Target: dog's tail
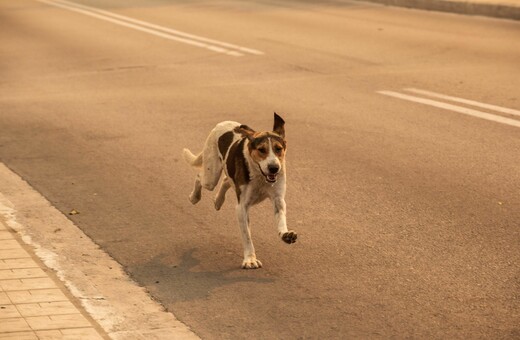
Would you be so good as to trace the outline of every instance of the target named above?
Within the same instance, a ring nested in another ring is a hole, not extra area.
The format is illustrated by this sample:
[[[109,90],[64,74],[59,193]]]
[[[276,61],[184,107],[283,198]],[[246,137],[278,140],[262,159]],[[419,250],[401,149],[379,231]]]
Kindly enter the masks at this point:
[[[202,152],[197,155],[198,156],[195,155],[189,150],[185,148],[183,150],[183,157],[187,163],[191,165],[191,166],[198,167],[202,166],[203,159]]]

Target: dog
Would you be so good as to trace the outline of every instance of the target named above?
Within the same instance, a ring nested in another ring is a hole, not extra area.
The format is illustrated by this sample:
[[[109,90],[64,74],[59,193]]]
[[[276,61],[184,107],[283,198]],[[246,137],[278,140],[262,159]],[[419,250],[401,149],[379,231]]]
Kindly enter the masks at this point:
[[[285,122],[275,111],[273,131],[257,132],[248,126],[232,121],[225,121],[217,124],[206,139],[202,152],[195,156],[189,149],[183,149],[183,157],[188,164],[199,169],[195,179],[194,188],[189,197],[190,203],[195,204],[200,201],[202,194],[202,188],[213,191],[220,179],[223,171],[222,180],[214,201],[215,209],[219,211],[225,200],[225,194],[231,186],[235,189],[237,199],[236,212],[243,242],[244,254],[242,269],[256,269],[262,267],[262,263],[257,259],[251,236],[248,213],[250,207],[268,198],[272,201],[274,207],[275,223],[280,238],[289,245],[297,241],[297,233],[287,228],[285,195],[286,189],[286,175],[285,158],[287,147],[287,143],[285,139]]]

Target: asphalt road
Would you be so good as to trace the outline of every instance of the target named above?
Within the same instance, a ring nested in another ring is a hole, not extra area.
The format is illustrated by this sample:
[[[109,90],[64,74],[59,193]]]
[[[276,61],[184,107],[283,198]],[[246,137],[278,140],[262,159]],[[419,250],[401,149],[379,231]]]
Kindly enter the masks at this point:
[[[520,131],[516,111],[498,112],[492,107],[480,107],[403,90],[414,88],[519,110],[520,106],[520,24],[512,21],[416,11],[343,1],[122,1],[75,1],[152,24],[252,49],[254,53],[188,36],[150,26],[67,4],[0,0],[0,160],[24,178],[65,214],[75,208],[80,214],[69,217],[117,261],[162,304],[204,339],[284,338],[520,338]],[[261,131],[271,127],[273,110],[285,117],[288,143],[288,225],[299,233],[298,243],[289,246],[278,239],[270,205],[266,202],[252,209],[253,238],[262,270],[240,270],[242,251],[232,192],[220,213],[213,210],[211,192],[195,207],[187,201],[195,174],[180,158],[183,146],[198,152],[210,129],[221,120],[237,120]],[[390,91],[464,107],[457,111],[377,92]],[[461,111],[486,113],[485,119]]]

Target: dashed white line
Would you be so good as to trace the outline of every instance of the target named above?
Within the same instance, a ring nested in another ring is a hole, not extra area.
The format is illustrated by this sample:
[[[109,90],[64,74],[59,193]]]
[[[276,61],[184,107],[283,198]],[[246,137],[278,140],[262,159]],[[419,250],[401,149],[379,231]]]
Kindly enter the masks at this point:
[[[470,105],[483,108],[492,110],[503,113],[520,116],[520,111],[495,105],[483,103],[467,99],[451,96],[446,95],[430,91],[423,90],[414,88],[406,88],[403,90],[407,91],[432,97],[451,101]]]
[[[508,125],[518,127],[520,128],[520,120],[511,119],[505,117],[484,112],[455,105],[419,97],[409,95],[391,91],[377,91],[377,93],[397,98],[419,103],[428,105],[464,114],[475,117]]]
[[[93,17],[126,27],[171,40],[210,50],[214,52],[221,53],[232,56],[239,57],[247,53],[255,55],[263,55],[264,53],[260,51],[224,42],[195,35],[165,27],[113,13],[108,11],[63,0],[35,0],[37,1]]]

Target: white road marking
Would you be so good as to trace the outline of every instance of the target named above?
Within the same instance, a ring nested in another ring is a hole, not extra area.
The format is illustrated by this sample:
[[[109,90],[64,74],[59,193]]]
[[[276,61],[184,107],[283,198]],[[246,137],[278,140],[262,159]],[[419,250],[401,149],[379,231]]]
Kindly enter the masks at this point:
[[[53,1],[85,9],[90,11],[95,12],[128,22],[140,25],[146,27],[180,36],[191,39],[199,41],[205,42],[240,51],[246,53],[257,55],[264,55],[264,53],[258,50],[253,49],[237,45],[216,40],[204,37],[165,27],[132,18],[96,8],[64,0],[55,0]]]
[[[432,97],[461,103],[479,107],[488,109],[504,113],[513,115],[520,116],[520,111],[513,109],[503,107],[490,104],[483,103],[467,99],[452,96],[444,95],[439,93],[428,91],[412,88],[406,88],[403,90]]]
[[[476,110],[432,100],[391,91],[377,91],[377,93],[397,98],[419,103],[436,107],[456,112],[465,114],[471,116],[512,126],[519,127],[520,129],[520,121]]]
[[[194,46],[207,49],[216,52],[237,57],[245,55],[242,52],[261,56],[263,52],[252,49],[215,40],[198,36],[175,30],[117,14],[87,6],[74,3],[63,0],[35,0],[37,1],[93,17],[126,27],[131,28],[157,36],[167,39],[188,44]]]

